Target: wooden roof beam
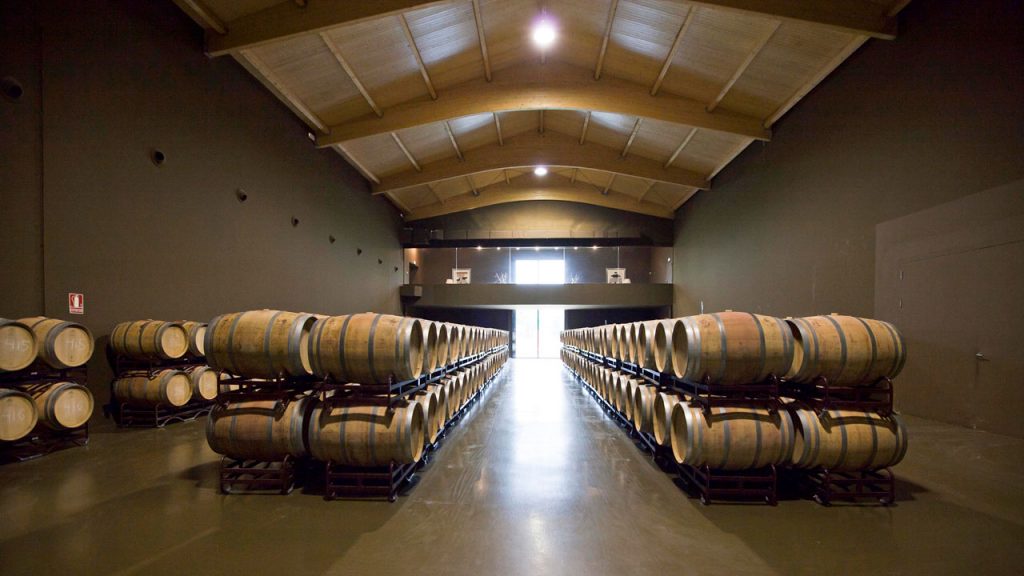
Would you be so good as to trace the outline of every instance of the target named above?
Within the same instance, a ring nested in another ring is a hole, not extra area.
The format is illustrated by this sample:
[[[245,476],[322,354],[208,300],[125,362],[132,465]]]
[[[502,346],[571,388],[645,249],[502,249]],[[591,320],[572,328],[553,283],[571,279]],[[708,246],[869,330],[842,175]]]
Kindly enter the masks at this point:
[[[821,68],[810,78],[765,120],[764,125],[768,129],[826,77],[868,40],[868,36],[857,36],[843,47]]]
[[[464,157],[460,147],[459,146],[452,129],[449,121],[445,120],[444,125],[447,135],[459,161],[463,161]]]
[[[378,117],[382,116],[382,111],[358,77],[337,46],[329,37],[327,33],[321,32],[319,35],[324,43],[329,49],[346,74],[350,79],[369,106]]]
[[[503,146],[504,142],[502,130],[499,115],[497,112],[493,112],[493,118],[494,122],[499,145]]]
[[[236,57],[237,61],[258,79],[274,94],[278,96],[285,103],[301,118],[310,126],[323,133],[328,132],[329,129],[321,119],[295,95],[285,85],[259,57],[255,52],[246,50],[240,52]]]
[[[692,6],[688,11],[683,23],[677,33],[668,53],[665,58],[661,69],[657,78],[650,91],[650,96],[656,96],[671,66],[671,64],[678,50],[682,40],[690,26],[697,9]]]
[[[222,35],[227,33],[227,28],[224,22],[201,0],[174,0],[175,4],[184,11],[191,16],[203,27],[212,30],[216,33]]]
[[[380,178],[378,177],[344,148],[344,146],[339,144],[335,146],[335,149],[353,166],[366,178],[374,184],[380,184]]]
[[[603,66],[612,29],[618,4],[618,0],[612,0],[609,10],[606,27],[594,72],[594,80],[600,80],[603,69]]]
[[[417,172],[422,171],[422,168],[408,149],[397,133],[392,132],[391,135],[397,145]]]
[[[422,171],[410,170],[384,177],[374,189],[375,194],[418,186],[431,182],[459,178],[478,173],[516,168],[532,168],[536,166],[563,166],[615,173],[683,186],[708,189],[709,183],[703,174],[677,168],[664,168],[661,163],[634,155],[622,159],[619,150],[594,143],[575,145],[575,139],[552,132],[543,137],[530,133],[507,139],[503,147],[495,143],[471,150],[462,162],[452,157],[421,165]]]
[[[420,52],[404,14],[399,14],[399,18],[404,34],[418,65],[422,77],[430,95],[433,100],[437,100],[437,95],[431,79]]]
[[[579,144],[582,145],[585,143],[586,138],[591,118],[592,112],[588,110],[586,113],[582,127],[580,136],[579,140]]]
[[[891,40],[896,37],[896,19],[888,7],[866,0],[684,0],[689,4],[727,10],[756,14],[777,19],[808,23],[827,27],[848,33],[882,39]]]
[[[643,119],[638,117],[635,122],[631,132],[625,145],[620,155],[623,158],[625,158],[634,142],[643,121]]]
[[[482,20],[482,15],[479,0],[472,0],[473,10],[481,53],[485,74],[485,78],[487,82],[491,82],[492,76],[490,61],[487,46],[484,27]]]
[[[774,35],[781,25],[781,21],[775,21],[767,33],[763,35],[755,45],[748,53],[744,60],[713,100],[707,105],[707,111],[712,113],[728,92]]]
[[[498,184],[487,188],[487,194],[476,196],[466,194],[451,198],[443,204],[439,203],[418,207],[404,216],[406,221],[419,220],[482,207],[515,202],[540,200],[573,202],[599,206],[663,218],[673,218],[674,211],[669,207],[647,201],[638,202],[632,196],[610,191],[608,195],[594,194],[592,187],[585,184],[553,183],[549,185],[539,185],[532,179],[517,180],[509,184]]]
[[[761,140],[770,140],[770,131],[763,126],[761,119],[723,111],[708,113],[704,102],[666,94],[652,97],[645,86],[614,78],[593,82],[588,70],[569,65],[552,62],[545,66],[521,66],[506,70],[492,82],[474,80],[439,92],[439,100],[406,102],[383,110],[383,117],[365,117],[330,127],[330,134],[319,138],[318,145],[325,146],[365,137],[466,116],[504,111],[539,110],[592,110],[647,118],[740,135]]]
[[[690,142],[696,134],[697,129],[692,127],[688,134],[666,162],[663,168],[669,168],[683,150]]]
[[[284,0],[275,5],[222,24],[227,33],[209,31],[206,38],[207,52],[212,56],[218,56],[297,36],[427,7],[450,4],[453,0],[377,0],[373,2],[346,0],[318,0],[300,8],[291,0]],[[894,39],[896,29],[896,11],[868,0],[684,0],[689,4],[756,14],[784,20],[796,21],[821,25],[849,33],[884,39]],[[593,76],[599,79],[617,2],[613,0],[599,61]],[[893,8],[900,8],[905,4],[902,0]]]

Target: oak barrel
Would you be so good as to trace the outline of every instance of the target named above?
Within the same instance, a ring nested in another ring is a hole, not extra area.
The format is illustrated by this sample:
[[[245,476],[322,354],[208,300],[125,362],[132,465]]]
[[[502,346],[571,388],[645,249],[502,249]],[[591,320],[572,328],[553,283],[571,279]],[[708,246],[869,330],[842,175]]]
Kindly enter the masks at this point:
[[[32,364],[36,357],[36,341],[34,333],[27,325],[17,321],[0,318],[0,372],[7,372],[21,370]]]
[[[218,394],[220,375],[214,370],[206,366],[197,366],[187,372],[190,381],[192,392],[192,397],[202,401],[214,400]]]
[[[448,399],[446,393],[446,387],[439,383],[426,386],[425,390],[429,393],[433,393],[436,398],[436,424],[438,433],[443,430],[448,421]]]
[[[92,415],[94,407],[94,399],[88,388],[73,382],[58,382],[32,386],[31,390],[40,424],[54,430],[67,430],[77,428],[86,424]]]
[[[201,358],[205,357],[205,336],[208,325],[206,323],[194,321],[181,321],[180,323],[187,333],[188,351],[189,355],[197,358]]]
[[[18,320],[33,331],[35,336],[37,357],[52,368],[63,369],[78,367],[86,363],[91,357],[94,350],[94,341],[91,332],[83,325],[71,322],[43,317],[33,317]]]
[[[426,441],[433,443],[437,439],[440,429],[438,425],[439,414],[436,394],[430,391],[424,391],[416,394],[411,398],[422,405],[424,420],[424,433]]]
[[[353,466],[385,466],[392,462],[403,464],[419,461],[423,453],[425,434],[425,426],[422,405],[417,402],[410,402],[396,407],[347,405],[325,409],[323,405],[316,407],[312,413],[308,434],[310,452],[315,459]]]
[[[438,323],[421,319],[420,321],[423,332],[423,358],[422,373],[429,374],[436,370],[439,364],[437,352],[437,346],[438,332],[437,327]]]
[[[28,435],[37,424],[37,410],[32,397],[20,391],[9,389],[0,389],[0,441],[12,442],[20,439]]]
[[[208,364],[214,369],[249,378],[261,378],[300,377],[310,374],[309,335],[315,318],[309,314],[272,310],[257,310],[226,314],[215,317],[207,328],[204,345]]]
[[[310,412],[317,403],[315,397],[303,396],[285,403],[275,400],[248,400],[216,405],[208,418],[206,432],[208,443],[215,452],[234,458],[267,461],[281,461],[287,456],[302,458],[308,454],[306,435]]]
[[[676,394],[662,392],[657,394],[653,410],[653,417],[652,430],[656,443],[663,446],[668,446],[671,442],[671,418],[674,407],[682,400],[680,396]]]
[[[906,349],[904,341],[898,330],[890,323],[877,320],[832,314],[833,315],[786,319],[795,340],[795,353],[787,378],[793,382],[809,383],[820,377],[826,378],[831,385],[873,384],[884,377],[895,378],[903,368],[906,360]]]
[[[710,384],[744,384],[761,382],[771,375],[782,377],[789,371],[792,364],[794,346],[792,333],[784,321],[778,318],[748,313],[727,311],[719,313],[685,317],[674,325],[672,337],[672,367],[676,376],[689,382],[706,382]]]
[[[676,462],[698,467],[707,465],[710,469],[727,470],[755,469],[788,461],[792,457],[795,434],[792,419],[783,411],[770,411],[764,408],[749,406],[723,407],[712,407],[709,415],[700,408],[680,403],[673,408],[671,436],[672,449]]]
[[[441,322],[437,322],[437,340],[435,348],[437,356],[438,367],[447,366],[450,362],[449,358],[450,338],[448,325]]]
[[[657,387],[645,383],[638,385],[634,394],[633,421],[634,427],[638,432],[649,433],[653,433],[654,413],[654,409],[657,393]]]
[[[114,351],[123,357],[141,360],[156,359],[178,359],[189,353],[189,334],[181,323],[155,320],[139,320],[116,324],[111,333],[109,344]]]
[[[193,393],[192,383],[186,373],[179,370],[166,369],[155,373],[150,377],[143,375],[127,376],[114,381],[113,386],[114,396],[120,401],[129,405],[148,406],[166,405],[172,407],[180,407],[186,405],[192,397]]]
[[[330,377],[342,382],[356,382],[366,384],[387,383],[392,376],[397,381],[411,380],[420,376],[424,366],[424,337],[422,325],[418,319],[381,314],[362,313],[351,315],[331,317],[317,322],[310,340],[310,356],[314,373],[321,377]]]
[[[845,410],[825,410],[819,414],[810,409],[791,405],[790,410],[796,429],[796,437],[792,460],[793,466],[799,468],[826,468],[836,471],[872,470],[896,465],[902,460],[907,450],[907,429],[898,415],[881,416],[877,413]]]
[[[658,321],[654,335],[654,369],[659,372],[669,373],[673,371],[672,356],[672,336],[676,323],[681,322],[677,319],[667,319]]]

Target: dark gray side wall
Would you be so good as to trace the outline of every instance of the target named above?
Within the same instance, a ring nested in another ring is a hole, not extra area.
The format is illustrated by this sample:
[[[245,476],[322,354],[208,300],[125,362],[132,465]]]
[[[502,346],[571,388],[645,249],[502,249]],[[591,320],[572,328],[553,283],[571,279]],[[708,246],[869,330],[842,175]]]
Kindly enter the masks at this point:
[[[77,318],[102,338],[117,321],[144,318],[207,320],[218,313],[262,307],[328,313],[375,311],[398,313],[402,265],[397,212],[382,199],[370,197],[366,182],[334,152],[315,149],[306,137],[306,129],[294,115],[230,58],[210,60],[202,52],[202,31],[171,2],[136,2],[125,0],[1,4],[0,76],[15,75],[26,88],[18,103],[0,99],[2,178],[0,189],[0,316],[15,317],[42,314],[68,319],[67,292],[85,293],[86,315]],[[91,366],[94,393],[104,402],[107,373],[100,350]],[[161,149],[168,159],[160,168],[149,162],[151,149]],[[239,188],[249,196],[244,204],[235,199]]]
[[[407,225],[420,230],[444,230],[446,239],[526,238],[642,238],[649,239],[651,244],[669,246],[672,241],[673,224],[672,220],[584,204],[556,201],[528,201],[492,206],[411,222]]]
[[[802,315],[839,312],[871,316],[875,308],[874,275],[876,224],[1024,177],[1024,7],[1017,1],[914,0],[901,15],[899,39],[892,41],[871,40],[777,124],[772,142],[753,145],[715,179],[712,191],[699,193],[677,213],[674,257],[675,315],[683,315],[705,310],[737,309],[781,315]]]

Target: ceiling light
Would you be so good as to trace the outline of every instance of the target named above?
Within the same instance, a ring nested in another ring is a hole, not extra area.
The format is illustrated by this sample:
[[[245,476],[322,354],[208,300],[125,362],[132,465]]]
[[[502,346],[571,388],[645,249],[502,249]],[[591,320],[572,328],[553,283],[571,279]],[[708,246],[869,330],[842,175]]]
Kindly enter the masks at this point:
[[[542,177],[547,175],[549,170],[545,167],[543,166],[539,166],[534,169],[534,174],[539,177]]]
[[[535,45],[542,50],[546,50],[554,44],[557,34],[556,29],[550,20],[542,19],[534,25],[532,33],[532,39]]]
[[[482,246],[479,245],[475,248],[478,250],[482,250]]]
[[[497,251],[501,251],[502,248],[501,247],[497,247]]]
[[[593,248],[591,249],[595,250],[599,247],[596,245],[595,245],[591,247]]]
[[[540,248],[538,245],[536,248],[535,246],[535,251],[539,251],[540,249]]]
[[[577,250],[578,250],[578,247],[575,247],[572,249]]]

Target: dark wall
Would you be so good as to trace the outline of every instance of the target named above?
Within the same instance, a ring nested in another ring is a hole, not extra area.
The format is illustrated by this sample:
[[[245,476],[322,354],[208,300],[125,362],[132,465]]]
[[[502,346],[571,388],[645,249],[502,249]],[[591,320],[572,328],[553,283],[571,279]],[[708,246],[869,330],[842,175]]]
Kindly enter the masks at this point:
[[[752,146],[716,178],[713,192],[700,192],[677,213],[674,265],[676,315],[729,308],[787,315],[839,312],[872,315],[874,308],[875,225],[879,223],[1024,177],[1024,7],[1017,1],[912,1],[901,16],[899,37],[894,41],[871,40],[777,124],[772,142]]]
[[[596,309],[565,309],[565,330],[573,329],[605,325],[606,324],[625,323],[659,319],[671,317],[671,307],[664,306],[653,308],[618,308]]]
[[[438,217],[410,222],[408,226],[423,230],[443,230],[445,240],[505,238],[646,238],[652,243],[668,246],[672,243],[673,220],[584,204],[556,201],[528,201],[485,207]]]
[[[406,313],[411,316],[428,320],[456,323],[505,330],[510,332],[514,331],[514,310],[506,309],[487,309],[410,307]]]
[[[202,53],[202,31],[171,2],[135,2],[128,0],[91,0],[87,2],[3,3],[0,7],[0,76],[15,75],[26,87],[20,101],[0,100],[2,177],[0,316],[46,315],[68,319],[67,292],[85,293],[86,315],[77,318],[103,338],[118,321],[143,318],[206,320],[219,313],[256,307],[334,313],[366,311],[399,312],[398,287],[403,279],[398,216],[385,201],[370,197],[365,181],[334,152],[314,149],[294,115],[230,58],[210,60]],[[101,352],[90,366],[94,393],[105,402],[107,372]],[[152,149],[162,150],[167,159],[159,168],[149,160]],[[249,198],[242,204],[235,196],[241,188]]]

